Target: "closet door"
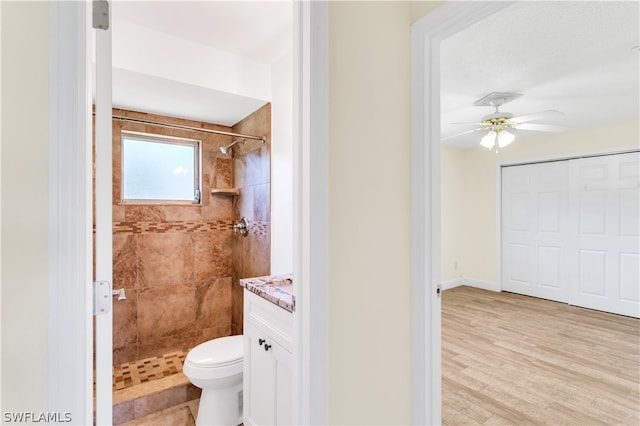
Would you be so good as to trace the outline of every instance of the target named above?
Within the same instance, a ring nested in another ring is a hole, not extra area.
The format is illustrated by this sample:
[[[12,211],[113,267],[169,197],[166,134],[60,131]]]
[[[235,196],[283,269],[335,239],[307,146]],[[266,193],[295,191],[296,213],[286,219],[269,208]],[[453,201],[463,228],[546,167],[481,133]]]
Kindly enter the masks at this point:
[[[568,270],[566,266],[568,262],[568,232],[567,213],[568,207],[567,184],[567,161],[554,162],[502,167],[502,223],[501,262],[502,290],[563,302],[568,302]]]
[[[632,153],[571,160],[569,164],[570,184],[570,212],[572,219],[570,304],[635,317],[640,317],[640,243],[639,239],[640,205],[639,201],[640,187],[639,171],[640,165],[640,153]]]

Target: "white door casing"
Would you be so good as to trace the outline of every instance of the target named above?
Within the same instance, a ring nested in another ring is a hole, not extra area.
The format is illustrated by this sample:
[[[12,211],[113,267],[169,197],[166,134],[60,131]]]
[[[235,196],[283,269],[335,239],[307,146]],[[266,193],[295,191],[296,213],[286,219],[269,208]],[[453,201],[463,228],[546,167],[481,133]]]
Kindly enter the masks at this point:
[[[49,2],[49,48],[50,56],[49,79],[49,213],[48,238],[49,242],[48,331],[48,378],[49,412],[54,413],[70,413],[70,424],[82,425],[91,424],[93,420],[93,366],[92,353],[93,337],[91,281],[92,277],[92,196],[91,127],[91,4],[86,2]]]
[[[413,344],[412,357],[413,384],[412,389],[413,424],[441,424],[441,336],[440,301],[437,291],[440,280],[440,147],[440,41],[509,6],[512,2],[447,2],[413,24],[411,29],[412,71],[411,91],[412,95],[412,140],[411,144],[412,200],[412,228],[413,232],[412,251],[412,340]]]

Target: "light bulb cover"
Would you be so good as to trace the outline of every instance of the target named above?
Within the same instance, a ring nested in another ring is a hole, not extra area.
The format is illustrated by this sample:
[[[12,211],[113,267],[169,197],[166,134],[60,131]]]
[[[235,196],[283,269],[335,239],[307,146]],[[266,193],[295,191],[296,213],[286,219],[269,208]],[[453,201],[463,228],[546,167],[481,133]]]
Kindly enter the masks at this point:
[[[482,138],[480,144],[484,147],[490,150],[494,147],[496,140],[496,138],[498,135],[495,131],[491,130]]]
[[[505,147],[512,143],[514,141],[515,137],[513,134],[505,130],[502,130],[497,136],[498,146],[501,148]]]

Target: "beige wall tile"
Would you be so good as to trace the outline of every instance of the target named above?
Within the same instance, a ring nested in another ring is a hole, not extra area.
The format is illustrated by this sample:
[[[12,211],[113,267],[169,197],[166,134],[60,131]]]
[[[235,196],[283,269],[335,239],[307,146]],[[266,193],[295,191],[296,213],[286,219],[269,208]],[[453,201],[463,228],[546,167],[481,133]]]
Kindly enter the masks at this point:
[[[137,288],[137,236],[130,234],[115,234],[113,237],[113,286],[115,289],[120,288]]]
[[[198,331],[195,344],[197,345],[204,342],[217,338],[232,335],[232,328],[231,323],[224,325],[215,327],[205,328]],[[236,334],[242,334],[241,332]]]
[[[165,354],[179,350],[187,350],[195,346],[196,331],[192,330],[186,331],[182,330],[177,334],[164,337],[146,336],[139,341],[137,359],[139,360],[158,356],[158,354]]]
[[[133,288],[125,288],[127,299],[121,301],[114,297],[113,302],[113,349],[126,348],[137,343],[137,315],[138,311],[137,294],[137,290]],[[114,359],[114,365],[122,364],[120,362],[116,363]]]
[[[138,320],[139,340],[143,341],[159,337],[175,336],[193,332],[195,327],[197,304],[195,287],[190,285],[173,285],[159,287],[147,288],[139,291],[138,302],[139,309]]]
[[[169,233],[147,234],[139,235],[137,239],[138,264],[138,285],[142,288],[174,285],[193,281],[193,248],[190,234],[171,232]]]
[[[174,221],[200,221],[202,218],[202,207],[198,205],[166,205],[161,207],[164,212],[164,219],[169,222]]]
[[[229,158],[221,158],[219,157],[215,159],[215,174],[216,172],[215,188],[233,188],[233,160]]]
[[[114,222],[118,222],[125,221],[125,207],[121,205],[114,205],[112,209],[112,221]]]
[[[123,347],[118,348],[114,347],[113,352],[113,365],[116,366],[124,364],[138,359],[138,343],[133,343],[127,345]]]
[[[125,220],[127,221],[138,222],[142,221],[147,222],[155,222],[164,221],[165,219],[164,209],[163,206],[150,205],[125,205]]]
[[[231,222],[233,209],[233,201],[232,197],[219,195],[212,195],[206,192],[203,196],[203,200],[206,199],[210,200],[209,205],[202,207],[202,220],[206,221],[227,220]]]
[[[225,277],[231,277],[232,231],[226,230],[224,231],[215,231],[204,233],[196,233],[191,236],[191,242],[193,249],[193,268],[194,272],[193,276],[196,281],[210,280]]]
[[[231,324],[232,296],[231,277],[226,277],[214,281],[210,281],[201,286],[197,287],[196,294],[197,303],[196,322],[198,329],[217,327],[227,327]]]
[[[271,187],[269,183],[265,183],[267,184],[255,185],[253,192],[253,201],[254,209],[253,220],[260,222],[270,222],[270,210],[271,206],[270,199],[270,189]]]

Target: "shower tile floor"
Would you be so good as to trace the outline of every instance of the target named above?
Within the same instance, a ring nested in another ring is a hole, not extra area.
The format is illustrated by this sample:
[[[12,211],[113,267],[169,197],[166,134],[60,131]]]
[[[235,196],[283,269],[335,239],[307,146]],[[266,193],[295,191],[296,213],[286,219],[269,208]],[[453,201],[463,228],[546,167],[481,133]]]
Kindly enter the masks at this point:
[[[117,391],[137,385],[166,377],[181,372],[186,355],[186,351],[177,351],[158,357],[148,358],[127,363],[114,367],[113,382],[113,390]]]
[[[200,395],[200,389],[192,385],[182,372],[182,367],[188,351],[176,351],[158,357],[154,357],[123,364],[114,368],[113,381],[113,424],[118,425],[124,424],[131,425],[192,425],[195,415]]]

